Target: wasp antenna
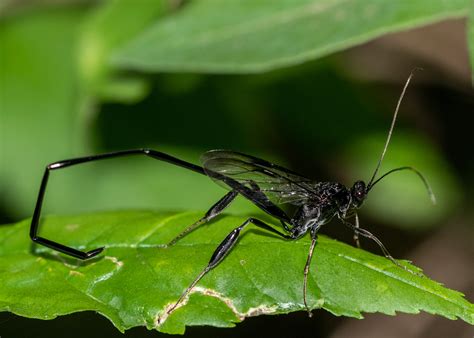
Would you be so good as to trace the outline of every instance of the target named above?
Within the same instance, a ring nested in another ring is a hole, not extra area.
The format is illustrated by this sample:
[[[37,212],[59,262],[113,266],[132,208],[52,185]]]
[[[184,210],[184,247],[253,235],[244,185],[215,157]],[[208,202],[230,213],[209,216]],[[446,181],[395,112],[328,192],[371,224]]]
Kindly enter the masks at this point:
[[[399,109],[407,88],[413,76],[415,71],[422,70],[424,69],[420,68],[414,68],[410,74],[404,86],[401,94],[398,100],[391,124],[385,144],[383,150],[379,159],[375,170],[367,186],[368,191],[372,186],[374,181],[382,162],[389,144],[394,128],[397,118]]]
[[[437,201],[432,189],[426,178],[419,171],[414,168],[409,166],[404,166],[406,167],[401,167],[393,169],[389,171],[384,174],[379,178],[373,182],[369,188],[366,190],[368,191],[372,188],[380,181],[387,176],[395,172],[405,170],[409,170],[413,172],[420,178],[424,185],[430,198],[433,205],[436,205]]]

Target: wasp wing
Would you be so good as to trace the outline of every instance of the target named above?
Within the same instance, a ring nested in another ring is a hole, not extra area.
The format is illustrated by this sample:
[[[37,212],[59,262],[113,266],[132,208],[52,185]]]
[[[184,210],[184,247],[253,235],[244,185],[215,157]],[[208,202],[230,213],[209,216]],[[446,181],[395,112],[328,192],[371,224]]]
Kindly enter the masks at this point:
[[[236,152],[224,150],[214,150],[206,152],[202,155],[201,160],[206,174],[212,178],[220,185],[226,188],[235,190],[256,203],[265,205],[272,204],[287,204],[300,205],[305,204],[312,196],[314,198],[313,181],[278,165],[269,162],[252,156]]]

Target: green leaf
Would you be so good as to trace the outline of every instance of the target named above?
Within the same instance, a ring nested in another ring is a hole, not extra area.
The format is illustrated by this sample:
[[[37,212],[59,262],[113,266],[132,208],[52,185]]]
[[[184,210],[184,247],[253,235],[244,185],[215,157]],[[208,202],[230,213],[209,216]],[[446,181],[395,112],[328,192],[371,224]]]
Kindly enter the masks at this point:
[[[387,33],[415,27],[451,17],[466,15],[470,0],[455,0],[451,1],[437,0],[398,1],[386,0],[373,1],[369,0],[349,1],[345,0],[253,1],[234,0],[230,1],[209,0],[194,2],[186,6],[183,10],[160,21],[139,36],[116,54],[115,62],[120,66],[153,71],[177,71],[238,73],[258,72],[301,63],[359,44]]]
[[[166,249],[163,245],[203,214],[194,212],[157,214],[149,211],[123,211],[68,217],[50,217],[44,220],[41,235],[74,247],[87,250],[106,245],[106,251],[98,258],[88,262],[71,259],[43,247],[37,247],[34,254],[28,235],[29,220],[0,228],[0,311],[9,311],[23,316],[46,319],[79,311],[94,310],[107,317],[122,331],[139,325],[169,333],[183,333],[187,325],[207,325],[230,327],[250,316],[266,314],[279,314],[303,310],[302,291],[303,271],[310,240],[285,241],[256,229],[245,230],[237,245],[221,264],[204,277],[184,304],[158,325],[158,321],[166,306],[173,303],[207,263],[213,251],[226,234],[244,221],[244,217],[224,216],[211,224],[198,229],[172,247]],[[461,293],[448,289],[426,277],[421,277],[403,270],[384,258],[325,237],[321,236],[316,247],[309,282],[309,302],[313,308],[323,308],[337,315],[362,318],[362,312],[380,312],[393,315],[397,312],[417,313],[421,310],[453,319],[459,318],[474,325],[474,305],[465,300]],[[404,261],[411,269],[417,269]]]
[[[474,86],[474,2],[472,2],[470,8],[470,12],[468,21],[467,26],[468,24],[468,37],[467,35],[468,40],[468,44],[470,59],[471,68],[472,82]]]
[[[143,78],[135,77],[127,77],[115,74],[115,69],[108,64],[109,55],[117,48],[135,36],[153,21],[166,12],[170,5],[168,1],[128,0],[117,0],[107,2],[95,8],[85,22],[81,34],[79,53],[79,66],[85,91],[106,100],[112,100],[130,103],[141,100],[148,93],[148,84]]]
[[[1,156],[0,167],[0,195],[9,197],[5,198],[6,206],[11,206],[13,216],[30,214],[44,166],[47,162],[70,156],[77,143],[77,134],[74,125],[75,115],[81,102],[77,94],[78,81],[75,68],[75,51],[76,33],[82,19],[83,9],[75,8],[58,8],[54,11],[46,9],[24,12],[6,18],[0,22],[0,122],[0,152]]]

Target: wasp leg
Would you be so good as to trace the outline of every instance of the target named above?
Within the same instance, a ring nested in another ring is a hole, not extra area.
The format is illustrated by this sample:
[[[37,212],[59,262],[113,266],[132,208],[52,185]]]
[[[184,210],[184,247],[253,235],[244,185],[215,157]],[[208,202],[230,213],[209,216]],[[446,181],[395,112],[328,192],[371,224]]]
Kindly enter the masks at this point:
[[[284,234],[275,229],[269,225],[257,219],[253,218],[248,218],[243,224],[231,231],[223,241],[219,245],[215,250],[208,264],[186,289],[181,295],[173,306],[167,310],[166,315],[168,315],[175,310],[185,297],[189,296],[188,295],[195,286],[208,272],[219,264],[225,257],[229,253],[236,243],[241,232],[247,224],[252,224],[276,234],[286,239],[294,239],[292,236]]]
[[[91,258],[99,254],[104,249],[103,247],[84,252],[64,245],[42,237],[38,236],[40,216],[49,176],[50,171],[58,170],[83,163],[91,162],[113,158],[134,155],[144,155],[155,159],[173,164],[177,166],[185,168],[201,174],[206,175],[203,168],[188,162],[179,159],[164,153],[150,149],[134,149],[77,158],[69,159],[49,164],[45,169],[30,227],[30,237],[33,242],[40,244],[73,257],[78,258],[83,260]]]
[[[310,265],[314,251],[317,239],[317,233],[321,225],[319,225],[311,229],[311,235],[312,239],[309,251],[304,270],[303,294],[303,298],[305,307],[308,313],[308,317],[312,317],[312,313],[307,303],[307,282],[310,266]]]
[[[341,221],[346,225],[352,229],[357,233],[365,237],[373,240],[379,246],[385,257],[389,259],[392,263],[401,268],[413,274],[420,276],[422,276],[423,275],[419,273],[411,270],[405,266],[400,264],[398,261],[396,261],[383,244],[378,238],[367,230],[364,229],[356,226],[342,219]]]
[[[353,239],[356,244],[357,247],[360,248],[361,248],[359,237],[359,233],[355,230],[354,229]],[[359,220],[357,212],[356,211],[354,218],[355,216],[355,226],[354,224],[355,229],[359,229]]]
[[[208,222],[217,216],[234,200],[238,193],[234,191],[230,191],[216,203],[206,212],[205,216],[200,219],[185,229],[168,243],[167,246],[171,246],[173,245],[182,238],[195,229],[199,226]]]

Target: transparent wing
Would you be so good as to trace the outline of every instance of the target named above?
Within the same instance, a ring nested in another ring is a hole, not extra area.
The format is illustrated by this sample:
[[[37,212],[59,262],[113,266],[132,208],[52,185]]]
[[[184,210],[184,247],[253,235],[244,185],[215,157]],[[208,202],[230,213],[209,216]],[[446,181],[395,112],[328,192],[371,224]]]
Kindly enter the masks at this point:
[[[295,173],[287,169],[264,160],[251,156],[236,152],[224,150],[212,150],[202,155],[201,160],[207,175],[214,179],[217,183],[226,188],[236,190],[251,200],[257,199],[264,204],[266,199],[277,204],[283,204],[287,203],[295,205],[302,205],[315,194],[313,188],[314,183],[309,179]]]

